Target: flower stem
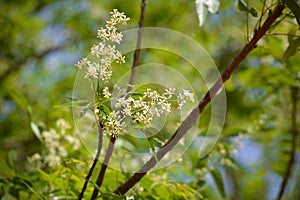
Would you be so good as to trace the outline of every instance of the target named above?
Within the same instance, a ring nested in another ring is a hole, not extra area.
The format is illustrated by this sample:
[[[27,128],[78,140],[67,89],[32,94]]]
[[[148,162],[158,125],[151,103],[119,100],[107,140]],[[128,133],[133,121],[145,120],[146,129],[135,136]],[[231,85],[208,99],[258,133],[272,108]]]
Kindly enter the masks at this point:
[[[131,92],[132,88],[133,85],[135,81],[136,67],[138,66],[140,58],[140,53],[142,42],[142,38],[144,23],[147,0],[142,0],[141,7],[141,12],[140,16],[139,25],[138,36],[136,49],[134,55],[133,62],[131,70],[131,73],[128,85],[127,92]],[[106,153],[104,161],[102,164],[101,169],[98,175],[98,177],[96,183],[98,187],[96,187],[94,189],[91,199],[92,200],[96,199],[98,195],[99,191],[99,187],[101,187],[108,164],[114,148],[114,144],[116,140],[116,138],[113,134],[110,139],[110,141],[107,152]]]
[[[97,163],[99,159],[101,152],[103,141],[103,133],[102,128],[100,122],[98,124],[98,132],[99,130],[98,137],[98,143],[97,152],[94,159],[92,166],[91,166],[89,171],[86,177],[85,182],[83,186],[80,194],[78,198],[80,200],[83,198],[85,191],[87,187],[87,185]]]

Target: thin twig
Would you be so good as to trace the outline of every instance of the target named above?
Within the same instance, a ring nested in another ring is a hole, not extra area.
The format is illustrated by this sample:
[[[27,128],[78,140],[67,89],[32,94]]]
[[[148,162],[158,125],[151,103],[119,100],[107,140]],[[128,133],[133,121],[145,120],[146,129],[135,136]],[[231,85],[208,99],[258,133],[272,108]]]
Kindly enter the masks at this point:
[[[78,198],[80,200],[83,198],[85,191],[87,187],[87,185],[91,176],[92,176],[94,169],[99,159],[101,153],[103,141],[103,133],[100,121],[98,124],[98,132],[99,130],[98,137],[98,145],[97,150],[92,166],[91,166],[89,171],[86,177],[85,182],[82,189],[80,194]]]
[[[255,47],[260,38],[262,38],[266,33],[266,32],[277,18],[282,15],[282,12],[285,7],[280,3],[268,17],[265,22],[261,28],[257,30],[250,42],[246,44],[238,56],[234,60],[232,63],[222,75],[219,79],[206,94],[205,96],[182,123],[176,131],[173,136],[157,153],[156,157],[152,156],[143,166],[122,185],[117,188],[113,193],[122,195],[126,193],[130,189],[138,182],[139,182],[142,177],[146,175],[149,170],[154,167],[159,160],[160,160],[172,149],[194,124],[201,113],[207,105],[214,97],[223,85],[226,80],[228,80],[233,72],[239,65]]]
[[[292,103],[291,118],[292,122],[291,129],[292,133],[291,148],[290,157],[285,174],[277,197],[277,200],[281,200],[282,198],[289,179],[291,175],[292,169],[293,163],[294,165],[296,155],[297,139],[298,132],[297,131],[297,108],[298,92],[298,88],[294,87],[291,87],[291,97]]]
[[[143,29],[144,25],[146,6],[147,2],[146,0],[142,0],[141,5],[141,11],[139,23],[138,35],[136,49],[134,55],[130,78],[128,84],[127,93],[130,92],[135,81],[136,67],[138,66],[140,59],[140,53],[142,42]],[[99,191],[98,187],[99,188],[100,188],[103,182],[104,176],[110,159],[113,151],[116,138],[113,134],[110,139],[110,143],[109,144],[108,149],[105,155],[104,162],[103,162],[99,173],[96,181],[97,187],[95,187],[92,195],[91,200],[93,200],[97,198]]]
[[[246,27],[246,32],[247,36],[246,37],[248,43],[249,41],[249,11],[247,11],[246,14],[246,22],[247,20]],[[247,1],[247,7],[249,5],[248,2],[248,0]]]
[[[135,81],[136,68],[138,65],[140,61],[140,54],[142,42],[143,29],[144,25],[145,13],[147,1],[146,0],[142,0],[141,7],[141,11],[139,25],[137,43],[136,48],[134,54],[134,58],[132,66],[131,71],[129,82],[128,84],[127,93],[131,91]]]
[[[96,183],[97,187],[94,188],[91,199],[92,200],[96,199],[98,195],[99,191],[99,189],[97,188],[101,187],[104,177],[108,164],[109,161],[112,154],[114,147],[114,145],[116,138],[117,137],[111,136],[109,145],[107,151],[105,155],[105,157],[100,170]]]

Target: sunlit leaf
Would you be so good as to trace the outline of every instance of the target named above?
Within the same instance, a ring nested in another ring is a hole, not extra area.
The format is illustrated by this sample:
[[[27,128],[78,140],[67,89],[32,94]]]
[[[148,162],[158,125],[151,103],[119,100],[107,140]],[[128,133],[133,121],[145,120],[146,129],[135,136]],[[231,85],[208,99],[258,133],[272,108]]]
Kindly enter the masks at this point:
[[[105,115],[108,116],[109,115],[111,111],[106,105],[102,104],[101,103],[98,107],[99,111]]]
[[[31,129],[35,135],[39,140],[42,144],[44,142],[39,129],[37,125],[33,122],[31,122],[30,125]]]

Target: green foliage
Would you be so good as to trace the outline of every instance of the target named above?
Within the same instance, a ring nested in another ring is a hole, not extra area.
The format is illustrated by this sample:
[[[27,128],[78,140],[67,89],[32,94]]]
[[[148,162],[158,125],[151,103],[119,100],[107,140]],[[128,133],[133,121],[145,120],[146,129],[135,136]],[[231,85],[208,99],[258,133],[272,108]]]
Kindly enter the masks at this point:
[[[87,54],[97,31],[108,19],[110,10],[117,8],[131,18],[131,22],[123,30],[137,26],[139,16],[140,2],[132,0],[126,1],[113,0],[109,1],[100,1],[96,0],[82,1],[40,0],[42,1],[2,1],[0,8],[0,88],[0,139],[0,199],[47,199],[62,198],[77,199],[93,159],[88,150],[95,147],[82,147],[78,150],[74,150],[72,145],[62,137],[61,144],[68,152],[68,156],[64,157],[59,166],[43,166],[33,165],[27,160],[36,153],[46,156],[48,148],[42,133],[55,125],[55,121],[62,117],[73,125],[71,109],[79,109],[78,117],[84,120],[94,113],[95,108],[99,110],[98,117],[108,116],[112,109],[108,102],[115,100],[111,98],[102,99],[103,84],[97,86],[97,96],[92,100],[84,100],[70,99],[76,72],[74,65],[79,58]],[[290,158],[292,138],[291,129],[291,111],[290,86],[300,89],[299,24],[300,19],[299,2],[295,0],[284,0],[286,8],[281,19],[258,44],[225,86],[227,93],[227,113],[225,125],[219,142],[205,158],[199,159],[200,146],[196,139],[178,161],[163,169],[151,172],[146,176],[124,196],[115,196],[112,191],[130,177],[131,173],[121,172],[109,167],[100,191],[101,198],[112,199],[125,199],[133,196],[137,199],[274,199],[280,182],[269,181],[270,177],[280,181],[284,175]],[[145,25],[174,29],[190,36],[201,44],[211,55],[221,72],[229,65],[247,41],[246,27],[248,26],[250,34],[260,27],[273,8],[269,1],[221,1],[218,13],[207,17],[205,24],[199,29],[194,1],[177,0],[148,1],[146,12]],[[155,127],[146,127],[138,123],[134,124],[134,128],[140,129],[147,140],[140,140],[133,137],[120,136],[123,145],[120,150],[154,153],[170,138],[177,125],[170,119],[171,123],[158,132]],[[195,71],[191,70],[190,64],[169,52],[146,50],[142,49],[141,63],[161,63],[185,74],[191,84],[197,88],[196,96],[200,99],[207,90]],[[298,188],[300,173],[296,169],[290,177],[289,188],[285,194],[287,199],[296,199],[300,197]],[[199,139],[205,134],[211,117],[210,106],[201,116],[199,126]],[[117,80],[130,70],[133,52],[126,54],[126,66],[114,66]],[[78,130],[80,137],[87,135],[87,140],[96,141],[97,137],[91,129],[95,126],[87,123],[85,130]],[[97,178],[93,173],[84,198],[90,198]],[[129,95],[136,100],[143,96],[144,87]],[[244,153],[242,145],[247,145],[249,140],[257,146],[247,148],[248,152]],[[104,147],[106,147],[108,138],[104,137]],[[273,196],[267,191],[275,191]],[[257,150],[260,156],[254,157]],[[94,171],[99,171],[99,164]],[[298,116],[300,108],[297,103]],[[99,160],[103,160],[103,152]],[[165,88],[153,87],[158,90]],[[264,4],[269,7],[263,9]],[[123,158],[124,163],[129,162]]]
[[[300,12],[299,1],[293,0],[285,0],[283,1],[293,13],[294,14],[299,26],[300,26],[300,14],[299,14]]]
[[[240,11],[244,11],[251,14],[253,17],[258,17],[258,14],[255,8],[251,7],[252,8],[248,8],[247,4],[242,0],[239,0],[237,6],[237,7]]]

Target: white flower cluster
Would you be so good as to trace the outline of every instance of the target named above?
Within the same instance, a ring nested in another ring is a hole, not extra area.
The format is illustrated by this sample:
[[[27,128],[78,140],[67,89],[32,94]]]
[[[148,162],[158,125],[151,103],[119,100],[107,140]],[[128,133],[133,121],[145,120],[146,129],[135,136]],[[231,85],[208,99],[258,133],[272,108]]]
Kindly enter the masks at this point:
[[[56,121],[56,126],[59,131],[54,130],[56,129],[51,128],[51,129],[47,131],[47,130],[43,131],[41,135],[44,142],[44,146],[45,148],[42,152],[41,154],[37,153],[30,157],[28,159],[29,162],[34,164],[39,168],[46,166],[50,167],[54,167],[60,165],[63,158],[66,158],[68,155],[67,147],[72,147],[74,151],[79,149],[81,145],[79,139],[70,134],[67,134],[66,131],[67,129],[71,129],[71,126],[64,119],[60,119]]]
[[[207,180],[209,177],[210,170],[211,171],[215,170],[213,169],[215,168],[200,167],[202,168],[197,168],[194,173],[196,178],[202,180]]]
[[[150,124],[154,117],[160,117],[164,113],[169,114],[171,111],[172,104],[178,104],[178,109],[181,109],[184,104],[189,100],[193,102],[195,101],[193,93],[189,92],[188,90],[184,90],[176,96],[175,91],[177,89],[173,88],[165,89],[165,93],[161,94],[160,95],[158,91],[147,88],[145,92],[138,97],[140,98],[135,98],[132,96],[127,97],[125,96],[116,99],[114,107],[118,111],[113,111],[107,116],[100,116],[101,120],[103,121],[105,134],[117,136],[126,130],[127,126],[125,122],[125,118],[130,118],[134,123],[139,124],[146,125]],[[104,98],[110,98],[111,94],[106,86],[103,91]],[[95,114],[99,113],[99,110],[95,109]]]
[[[122,23],[126,23],[129,19],[124,14],[117,11],[115,8],[111,13],[111,17],[109,21],[106,21],[106,28],[102,28],[98,30],[98,38],[102,41],[97,44],[92,46],[90,50],[91,56],[92,54],[92,59],[88,59],[87,57],[81,59],[76,65],[79,69],[86,68],[85,78],[98,79],[106,82],[111,79],[112,73],[112,63],[115,61],[120,64],[125,63],[125,58],[120,51],[117,50],[115,45],[107,44],[107,42],[120,44],[123,36],[122,33],[117,31],[116,25]]]

